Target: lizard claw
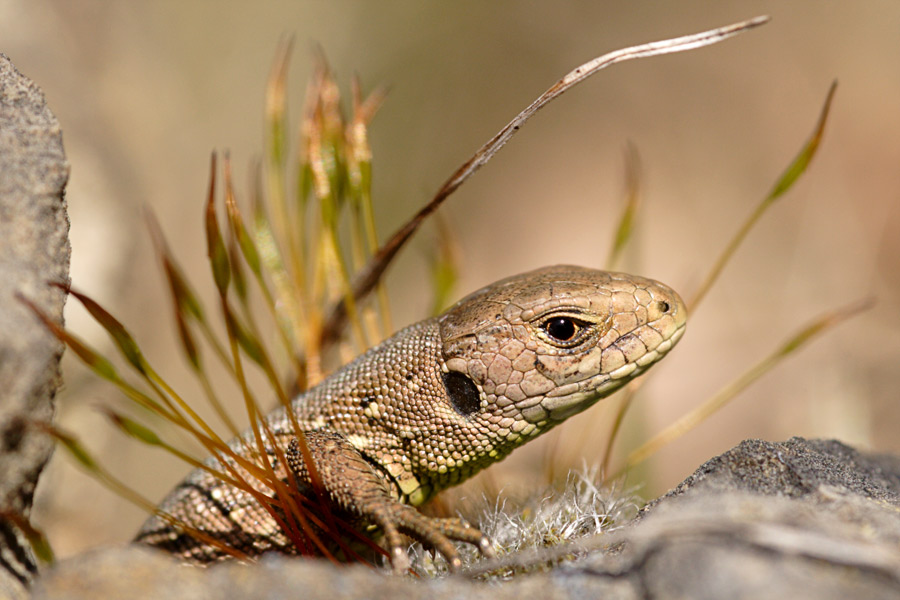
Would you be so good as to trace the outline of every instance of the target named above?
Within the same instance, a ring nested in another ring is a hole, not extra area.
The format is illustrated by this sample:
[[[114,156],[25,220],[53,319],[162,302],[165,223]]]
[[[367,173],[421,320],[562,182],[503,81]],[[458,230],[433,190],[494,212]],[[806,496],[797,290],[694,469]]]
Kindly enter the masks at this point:
[[[409,559],[399,539],[398,533],[402,532],[434,549],[444,557],[451,572],[456,573],[462,568],[462,562],[453,540],[474,544],[485,557],[492,558],[496,556],[489,538],[479,530],[460,518],[432,518],[424,516],[412,507],[398,503],[385,507],[388,514],[379,515],[376,519],[384,532],[391,554],[392,565],[395,573],[405,571],[409,566]]]
[[[410,562],[409,557],[406,551],[403,547],[392,547],[390,553],[390,561],[394,575],[403,575],[407,573],[410,567]]]
[[[493,548],[492,542],[488,536],[482,534],[482,538],[478,541],[477,545],[482,555],[489,559],[493,559],[497,557],[497,555]]]

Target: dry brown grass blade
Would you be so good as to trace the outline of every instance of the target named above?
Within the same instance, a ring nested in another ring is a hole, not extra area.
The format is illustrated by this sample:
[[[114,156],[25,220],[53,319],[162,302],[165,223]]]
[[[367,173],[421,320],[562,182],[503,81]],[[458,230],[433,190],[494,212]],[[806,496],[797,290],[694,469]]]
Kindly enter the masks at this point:
[[[524,125],[536,112],[573,87],[604,68],[623,61],[690,50],[717,43],[766,23],[770,17],[763,16],[696,34],[629,47],[600,56],[576,68],[557,82],[521,112],[491,139],[487,142],[444,183],[430,202],[425,205],[382,246],[376,254],[356,276],[353,282],[353,298],[358,300],[364,297],[374,288],[397,253],[418,229],[427,217],[433,213],[453,192],[492,158]],[[343,300],[336,304],[328,314],[320,339],[329,342],[339,336],[347,316],[347,306]]]

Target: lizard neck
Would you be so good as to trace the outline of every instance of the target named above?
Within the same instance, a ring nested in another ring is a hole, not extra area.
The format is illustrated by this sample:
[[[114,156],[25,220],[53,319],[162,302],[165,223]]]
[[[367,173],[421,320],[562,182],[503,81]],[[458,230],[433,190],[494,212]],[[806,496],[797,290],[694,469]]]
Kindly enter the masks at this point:
[[[414,505],[424,503],[442,489],[457,484],[506,456],[519,443],[498,445],[489,440],[489,427],[473,427],[471,420],[454,409],[444,381],[446,370],[438,321],[430,319],[406,328],[345,366],[322,383],[294,401],[294,409],[301,427],[309,430],[326,429],[340,433],[369,460],[380,469],[391,483],[398,498]]]

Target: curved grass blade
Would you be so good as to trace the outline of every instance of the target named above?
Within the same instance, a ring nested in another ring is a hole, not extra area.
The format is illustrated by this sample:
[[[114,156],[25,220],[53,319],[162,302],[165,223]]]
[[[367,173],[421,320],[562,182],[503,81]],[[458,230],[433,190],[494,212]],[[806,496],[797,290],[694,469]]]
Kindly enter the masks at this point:
[[[49,317],[45,312],[29,299],[17,291],[16,296],[18,301],[26,305],[39,319],[55,337],[65,344],[96,374],[106,380],[117,384],[122,381],[111,362],[74,336],[70,334],[59,324]]]
[[[418,229],[424,220],[438,208],[456,189],[494,156],[522,127],[536,112],[568,90],[604,68],[620,62],[695,49],[720,42],[764,24],[770,19],[766,15],[696,34],[625,48],[598,57],[576,68],[552,86],[487,142],[444,183],[433,198],[424,206],[384,244],[366,266],[358,273],[353,282],[353,297],[360,300],[371,291],[398,252]],[[321,340],[331,340],[339,335],[347,315],[347,305],[342,301],[335,305],[329,313],[321,336]]]
[[[234,477],[223,471],[212,467],[203,461],[189,455],[161,439],[156,433],[147,427],[125,416],[106,408],[101,409],[114,425],[128,435],[148,445],[161,448],[194,468],[203,470],[231,486],[247,491],[252,491],[246,479],[240,476]],[[219,458],[220,464],[224,464]]]
[[[288,244],[287,248],[282,247],[280,252],[287,251],[289,257],[297,256],[296,249],[291,246],[292,237],[288,234],[288,226],[293,223],[287,203],[286,184],[286,171],[288,148],[286,93],[286,85],[289,63],[293,45],[293,36],[279,42],[267,82],[265,94],[265,115],[266,135],[265,170],[269,204],[275,214],[272,223],[275,227],[277,243]]]
[[[148,363],[130,334],[118,320],[87,296],[69,288],[68,292],[81,302],[90,313],[110,335],[120,351],[133,367],[154,390],[168,409],[176,424],[181,424],[191,429],[173,403],[177,404],[218,445],[224,445],[221,439],[209,426],[165,381]]]
[[[180,331],[179,333],[183,347],[193,365],[196,358],[190,355],[198,349],[187,326],[188,318],[197,323],[203,335],[224,367],[233,375],[233,368],[221,343],[211,328],[205,316],[206,311],[185,277],[182,271],[170,250],[156,218],[151,211],[146,210],[145,215],[153,244],[156,251],[160,258],[169,287],[177,320],[182,322],[190,340],[186,340]],[[199,363],[199,351],[196,359]]]
[[[66,285],[54,283],[52,285],[58,287],[76,298],[99,324],[105,329],[112,339],[120,352],[137,372],[146,377],[151,370],[148,364],[135,341],[124,325],[92,299],[86,295],[77,291]]]
[[[202,468],[202,461],[182,451],[161,439],[154,431],[132,419],[107,408],[101,407],[101,411],[106,415],[115,426],[129,436],[138,440],[145,444],[161,448],[195,468]],[[223,478],[228,477],[223,473],[217,473],[218,477]]]
[[[305,389],[309,383],[320,380],[318,345],[310,343],[313,336],[311,332],[317,330],[318,316],[312,306],[306,307],[306,280],[298,280],[296,287],[286,269],[263,204],[261,174],[257,169],[254,174],[254,184],[252,188],[251,201],[253,219],[252,228],[252,238],[260,258],[263,271],[269,275],[277,301],[270,302],[277,322],[284,328],[287,323],[291,346],[296,350],[304,342],[305,360],[298,360],[299,366],[297,378],[301,383],[301,388]],[[304,269],[298,269],[298,278]],[[268,289],[261,283],[261,289]],[[296,351],[291,353],[297,355]]]
[[[382,87],[376,89],[363,101],[359,78],[354,76],[352,83],[353,116],[346,129],[347,165],[347,172],[354,224],[351,231],[353,244],[354,269],[358,270],[378,249],[378,242],[371,191],[372,185],[372,153],[368,138],[368,126],[387,95],[386,89]],[[370,338],[383,339],[393,332],[393,328],[390,308],[386,287],[380,281],[375,290],[378,310],[380,317],[380,330],[376,330],[374,316],[369,310],[367,324],[372,324]]]
[[[616,270],[621,258],[622,253],[630,240],[634,229],[634,223],[641,199],[641,166],[640,157],[637,150],[633,144],[629,143],[626,147],[625,154],[625,204],[619,219],[609,256],[606,263],[606,269],[612,271]]]
[[[817,122],[812,134],[777,181],[770,192],[755,209],[728,244],[691,300],[688,304],[689,311],[693,312],[709,291],[734,253],[757,222],[766,211],[779,198],[788,191],[805,171],[816,154],[824,134],[824,130],[838,82],[834,80],[828,92]]]

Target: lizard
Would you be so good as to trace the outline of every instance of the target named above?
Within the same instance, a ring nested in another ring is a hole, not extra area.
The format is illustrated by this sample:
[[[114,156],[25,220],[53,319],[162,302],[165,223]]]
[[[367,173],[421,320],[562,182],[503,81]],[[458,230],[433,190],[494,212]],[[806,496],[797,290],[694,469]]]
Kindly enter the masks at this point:
[[[498,281],[463,298],[443,314],[406,327],[291,401],[290,408],[303,433],[327,502],[340,513],[381,531],[394,571],[403,573],[409,567],[403,533],[438,550],[453,571],[462,565],[452,540],[475,544],[488,558],[494,555],[489,538],[460,518],[429,518],[415,510],[441,490],[457,484],[628,383],[662,358],[683,337],[687,309],[678,294],[662,283],[638,276],[564,265],[539,269]],[[297,553],[273,517],[249,493],[197,468],[162,501],[159,510],[251,557],[271,551]],[[171,552],[185,562],[204,565],[229,557],[227,553],[157,515],[148,519],[134,541]],[[304,486],[301,492],[310,494],[312,481],[284,406],[266,416],[272,435],[265,444],[279,446],[283,460],[268,446],[266,456],[279,478]],[[229,443],[234,452],[259,460],[251,430]],[[220,461],[232,458],[208,458],[206,465],[222,469]]]

